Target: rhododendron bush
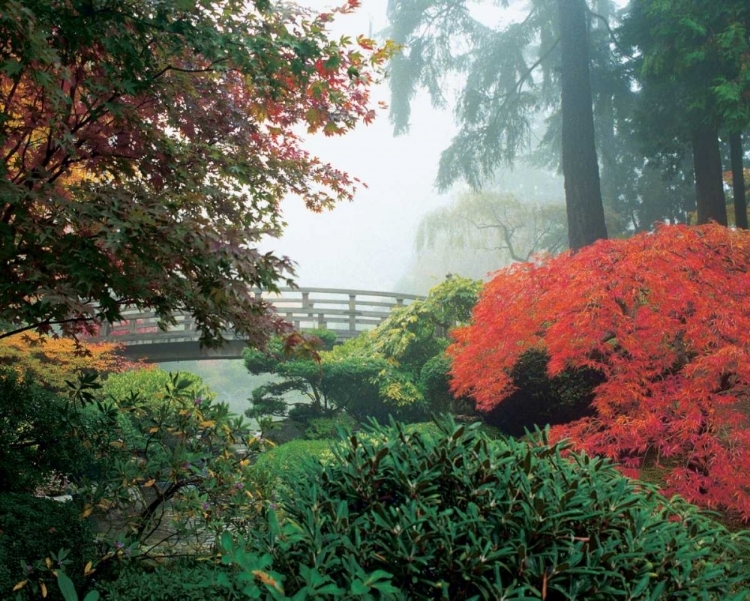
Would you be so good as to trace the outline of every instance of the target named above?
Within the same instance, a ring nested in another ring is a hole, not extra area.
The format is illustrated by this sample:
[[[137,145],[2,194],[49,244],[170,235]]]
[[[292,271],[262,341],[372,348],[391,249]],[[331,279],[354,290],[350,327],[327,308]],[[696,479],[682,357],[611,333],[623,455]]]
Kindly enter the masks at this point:
[[[552,428],[554,438],[569,437],[582,449],[616,459],[631,476],[649,465],[666,468],[667,488],[703,505],[733,510],[750,521],[750,233],[707,224],[699,227],[663,226],[649,234],[641,234],[626,240],[600,241],[578,252],[512,266],[498,273],[486,287],[474,312],[473,324],[455,332],[456,342],[449,350],[453,358],[454,392],[474,396],[479,410],[487,413],[514,392],[510,371],[527,351],[543,351],[549,356],[548,374],[551,378],[567,369],[587,368],[600,372],[604,380],[593,389],[592,415]]]

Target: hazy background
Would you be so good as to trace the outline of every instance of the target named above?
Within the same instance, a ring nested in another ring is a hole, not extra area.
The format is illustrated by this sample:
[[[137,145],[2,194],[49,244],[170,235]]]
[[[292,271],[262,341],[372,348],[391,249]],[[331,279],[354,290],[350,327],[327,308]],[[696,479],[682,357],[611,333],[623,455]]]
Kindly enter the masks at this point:
[[[408,135],[394,137],[387,110],[380,111],[375,122],[339,137],[310,136],[306,147],[316,156],[366,183],[368,188],[360,187],[353,202],[339,205],[333,210],[318,214],[310,212],[298,198],[288,197],[283,205],[284,218],[288,225],[282,238],[268,238],[261,249],[290,256],[297,264],[297,283],[301,286],[311,286],[422,293],[442,280],[448,272],[467,273],[479,257],[446,249],[417,256],[415,249],[415,234],[421,218],[427,213],[450,202],[463,188],[459,186],[442,195],[433,187],[441,151],[448,146],[456,131],[451,110],[434,110],[426,93],[419,93],[412,104],[411,128]],[[160,366],[168,370],[186,370],[200,375],[234,411],[241,413],[249,406],[247,402],[251,390],[265,382],[269,376],[251,376],[240,361],[166,362]],[[333,31],[336,36],[365,34],[375,37],[387,27],[387,0],[363,0],[361,8],[353,14],[336,18]],[[515,18],[516,10],[482,6],[482,18],[489,21]],[[529,186],[528,171],[519,170],[504,179],[508,192]],[[379,101],[390,102],[389,82],[385,81],[372,89],[373,106]],[[297,0],[301,4],[322,12],[345,1]],[[473,269],[477,278],[485,271]],[[562,185],[559,181],[559,195],[562,200]]]

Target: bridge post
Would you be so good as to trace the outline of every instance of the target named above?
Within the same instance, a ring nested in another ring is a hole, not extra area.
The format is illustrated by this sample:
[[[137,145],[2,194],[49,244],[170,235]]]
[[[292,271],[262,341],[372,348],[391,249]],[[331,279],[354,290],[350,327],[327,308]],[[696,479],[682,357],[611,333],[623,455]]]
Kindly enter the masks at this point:
[[[349,294],[349,330],[351,337],[356,336],[356,294]]]
[[[313,308],[313,303],[310,302],[309,296],[309,292],[305,291],[302,294],[302,312],[309,311],[307,315],[312,321],[314,315],[312,310]]]

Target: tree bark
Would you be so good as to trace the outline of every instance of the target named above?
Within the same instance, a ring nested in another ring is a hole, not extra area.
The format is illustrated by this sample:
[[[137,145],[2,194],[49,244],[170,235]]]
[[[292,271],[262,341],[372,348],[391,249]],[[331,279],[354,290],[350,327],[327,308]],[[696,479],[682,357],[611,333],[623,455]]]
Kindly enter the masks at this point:
[[[570,249],[577,250],[597,240],[607,238],[595,143],[589,63],[589,45],[588,26],[585,0],[558,0],[560,24],[562,108],[562,160],[565,189]]]
[[[726,202],[723,187],[723,179],[718,134],[717,129],[707,125],[698,125],[693,128],[692,138],[697,208],[697,218],[698,224],[703,224],[713,221],[726,226],[727,222]]]
[[[746,192],[744,174],[742,136],[741,132],[735,132],[730,135],[731,162],[733,185],[734,206],[735,216],[735,223],[737,228],[748,229]]]

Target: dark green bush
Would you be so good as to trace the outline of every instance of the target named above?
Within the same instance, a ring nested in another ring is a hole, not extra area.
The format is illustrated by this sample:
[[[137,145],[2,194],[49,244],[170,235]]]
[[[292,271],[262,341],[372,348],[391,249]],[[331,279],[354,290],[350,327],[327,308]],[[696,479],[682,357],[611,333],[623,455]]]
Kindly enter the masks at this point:
[[[748,544],[748,534],[731,534],[681,499],[668,500],[646,485],[625,478],[609,462],[572,453],[564,458],[562,445],[547,445],[544,433],[533,436],[530,443],[507,439],[491,440],[475,426],[457,427],[447,420],[439,424],[439,435],[426,437],[398,426],[388,429],[378,427],[350,437],[346,444],[333,448],[337,458],[295,482],[282,506],[283,521],[278,526],[272,513],[268,532],[248,541],[244,550],[229,546],[228,561],[246,567],[238,577],[265,589],[272,599],[303,592],[319,599],[368,598],[423,599],[593,600],[640,599],[743,599],[749,570],[739,558],[739,545]]]
[[[590,404],[594,397],[594,388],[605,380],[602,374],[594,370],[586,369],[567,370],[552,378],[547,374],[548,357],[545,351],[531,349],[521,356],[511,373],[516,390],[494,409],[490,412],[482,415],[486,422],[498,428],[505,434],[513,436],[521,436],[528,430],[532,430],[536,427],[566,423],[594,414]]]
[[[466,415],[475,415],[472,399],[466,398],[456,398],[450,390],[450,376],[451,360],[444,354],[439,354],[428,360],[421,369],[419,380],[419,387],[431,413],[446,413]]]
[[[81,508],[76,502],[60,502],[45,498],[39,498],[24,494],[0,494],[0,599],[11,599],[14,585],[25,578],[44,577],[43,572],[34,568],[28,575],[22,570],[21,563],[32,566],[62,549],[69,549],[71,562],[65,570],[78,587],[83,584],[83,569],[86,562],[94,558],[93,533],[86,522],[80,519]],[[47,574],[46,580],[51,600],[62,599],[52,576]]]
[[[89,468],[93,459],[91,453],[82,443],[85,426],[79,413],[69,406],[67,399],[45,389],[27,379],[20,378],[13,370],[3,368],[0,372],[0,492],[31,492],[56,473],[75,475]]]

